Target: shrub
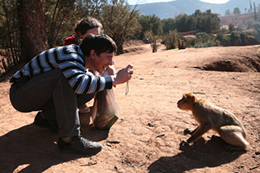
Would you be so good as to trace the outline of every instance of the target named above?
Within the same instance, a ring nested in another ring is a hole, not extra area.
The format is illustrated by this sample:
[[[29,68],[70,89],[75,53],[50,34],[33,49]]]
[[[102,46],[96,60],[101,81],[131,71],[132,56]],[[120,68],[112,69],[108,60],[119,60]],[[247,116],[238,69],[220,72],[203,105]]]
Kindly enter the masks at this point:
[[[225,34],[221,32],[222,33],[217,34],[216,39],[217,40],[219,41],[221,45],[226,46],[231,45],[228,35],[225,35]]]
[[[198,32],[197,34],[196,32],[196,37],[199,38],[208,38],[210,35],[204,32]]]
[[[151,30],[150,31],[146,31],[144,35],[145,35],[146,38],[149,38],[149,41],[152,48],[152,52],[155,53],[153,52],[157,52],[158,44],[157,45],[158,36],[154,36]]]
[[[208,40],[205,42],[199,41],[195,43],[194,47],[196,48],[211,47],[216,46],[220,46],[220,42],[217,40]]]
[[[166,49],[173,49],[177,47],[177,35],[176,31],[171,30],[170,32],[169,30],[169,34],[165,37],[165,42],[164,40],[166,47]]]
[[[242,44],[242,45],[246,45],[247,34],[245,33],[241,33],[240,36]]]
[[[236,46],[240,45],[241,41],[240,34],[233,32],[232,32],[230,36],[230,41],[233,46]]]

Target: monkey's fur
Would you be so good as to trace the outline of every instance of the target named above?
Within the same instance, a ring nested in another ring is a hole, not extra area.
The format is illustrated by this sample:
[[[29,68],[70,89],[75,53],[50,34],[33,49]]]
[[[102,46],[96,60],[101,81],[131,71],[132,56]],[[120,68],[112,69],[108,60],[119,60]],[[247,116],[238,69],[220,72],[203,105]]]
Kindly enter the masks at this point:
[[[184,110],[188,110],[192,111],[192,113],[195,119],[200,125],[193,131],[186,130],[183,132],[191,134],[191,137],[183,143],[191,143],[195,141],[205,133],[211,129],[217,132],[223,140],[232,145],[227,149],[232,150],[245,150],[249,144],[246,140],[246,131],[243,125],[236,116],[228,111],[214,105],[202,99],[198,100],[193,93],[184,94],[182,99],[178,101],[177,105],[179,109]]]

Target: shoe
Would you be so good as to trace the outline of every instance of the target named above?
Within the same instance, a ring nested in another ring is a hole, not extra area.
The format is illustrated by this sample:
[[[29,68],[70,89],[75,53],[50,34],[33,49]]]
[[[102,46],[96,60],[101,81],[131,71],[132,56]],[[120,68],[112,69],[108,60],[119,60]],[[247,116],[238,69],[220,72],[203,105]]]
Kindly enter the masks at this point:
[[[93,155],[97,153],[102,150],[103,145],[99,143],[88,140],[81,136],[73,136],[71,142],[68,143],[64,142],[60,137],[57,144],[61,152],[72,152],[76,153],[81,154]]]
[[[41,115],[41,112],[38,112],[34,120],[33,124],[40,127],[47,128],[55,132],[58,132],[58,126],[57,122],[52,120],[48,120],[47,118],[43,118]]]

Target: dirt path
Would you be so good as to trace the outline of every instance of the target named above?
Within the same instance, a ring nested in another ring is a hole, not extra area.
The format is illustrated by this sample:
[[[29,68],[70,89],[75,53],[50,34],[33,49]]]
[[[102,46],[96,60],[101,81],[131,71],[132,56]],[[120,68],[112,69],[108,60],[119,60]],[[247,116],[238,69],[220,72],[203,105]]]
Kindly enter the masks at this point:
[[[37,112],[21,113],[13,109],[9,101],[8,93],[9,91],[8,74],[0,84],[0,164],[1,172],[44,172],[48,173],[55,172],[104,172],[108,173],[117,172],[127,173],[138,172],[165,172],[169,173],[192,172],[209,172],[213,173],[226,172],[260,172],[260,118],[259,114],[260,106],[260,73],[256,71],[260,69],[260,46],[230,47],[217,47],[196,49],[190,48],[183,50],[166,50],[161,49],[156,53],[152,53],[150,46],[145,44],[133,44],[125,46],[129,53],[115,57],[116,69],[124,67],[129,63],[134,64],[134,75],[129,84],[129,95],[124,95],[126,85],[119,85],[114,90],[116,100],[120,108],[119,121],[108,131],[96,130],[89,122],[89,114],[80,114],[82,125],[82,135],[89,139],[101,142],[104,146],[101,152],[92,157],[59,153],[56,146],[58,135],[47,130],[31,125]],[[247,130],[250,147],[247,152],[240,151],[232,152],[224,150],[226,143],[211,140],[211,136],[216,134],[211,130],[194,144],[189,147],[180,147],[179,144],[189,136],[184,136],[183,131],[186,127],[195,128],[197,124],[189,112],[182,111],[177,108],[176,104],[185,92],[193,92],[199,97],[207,100],[234,113],[242,122]],[[205,70],[206,69],[213,69],[213,71]]]

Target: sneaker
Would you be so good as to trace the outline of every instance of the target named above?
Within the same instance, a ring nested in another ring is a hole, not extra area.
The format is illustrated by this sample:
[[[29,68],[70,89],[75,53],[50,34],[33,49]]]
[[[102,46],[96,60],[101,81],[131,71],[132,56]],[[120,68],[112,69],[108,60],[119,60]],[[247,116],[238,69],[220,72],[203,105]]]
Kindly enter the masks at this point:
[[[58,132],[58,126],[57,122],[52,120],[48,120],[48,119],[41,116],[42,112],[38,112],[34,120],[33,124],[40,127],[47,128],[55,132]]]
[[[71,142],[68,143],[64,142],[60,137],[57,144],[61,152],[72,152],[82,154],[93,155],[97,153],[102,150],[103,145],[99,143],[88,140],[81,136],[73,136]]]

